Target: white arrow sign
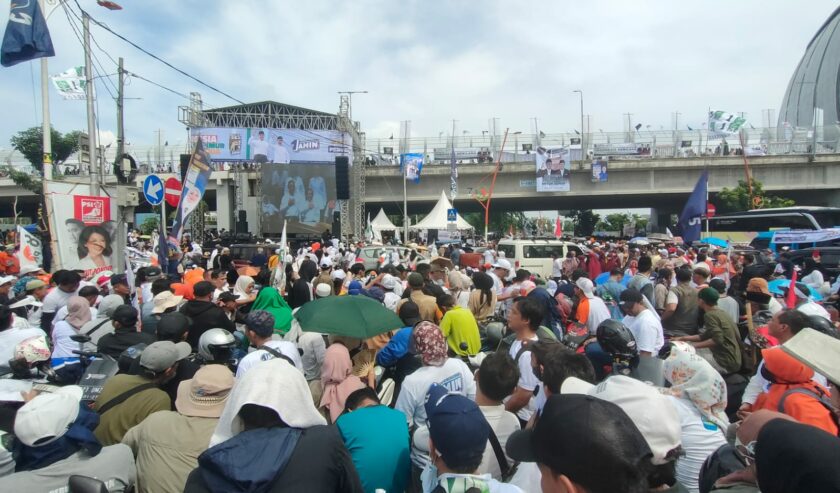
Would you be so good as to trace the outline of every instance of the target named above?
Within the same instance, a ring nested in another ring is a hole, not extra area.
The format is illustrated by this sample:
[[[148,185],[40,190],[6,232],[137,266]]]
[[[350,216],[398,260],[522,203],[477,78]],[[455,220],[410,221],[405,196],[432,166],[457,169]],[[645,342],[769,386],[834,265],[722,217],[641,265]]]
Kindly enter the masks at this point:
[[[157,197],[162,188],[162,184],[159,182],[151,182],[146,190],[146,194]]]

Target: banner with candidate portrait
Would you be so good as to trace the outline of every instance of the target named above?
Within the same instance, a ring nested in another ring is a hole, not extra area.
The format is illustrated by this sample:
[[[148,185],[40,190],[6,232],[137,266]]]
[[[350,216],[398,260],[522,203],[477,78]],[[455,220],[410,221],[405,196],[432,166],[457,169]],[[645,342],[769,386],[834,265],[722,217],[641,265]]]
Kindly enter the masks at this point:
[[[261,216],[262,232],[268,234],[279,234],[283,231],[284,225],[288,234],[298,234],[319,235],[331,227],[335,212],[339,210],[336,195],[335,166],[327,164],[291,164],[287,165],[268,163],[261,167],[262,192],[261,201]]]
[[[169,235],[169,243],[178,246],[185,226],[190,215],[196,208],[203,197],[212,171],[212,163],[204,148],[203,143],[199,140],[196,145],[186,172],[179,204],[176,211],[172,229]]]
[[[601,182],[599,183],[607,182],[608,174],[608,159],[604,157],[600,157],[593,160],[591,164],[591,174],[592,182]]]
[[[535,152],[536,172],[536,192],[566,192],[570,191],[571,164],[571,153],[569,147],[558,147],[550,148],[539,146]]]
[[[253,128],[229,128],[216,127],[191,129],[191,137],[193,144],[200,139],[203,143],[207,155],[216,162],[223,161],[288,164],[323,163],[334,164],[336,156],[352,156],[352,139],[348,133],[332,130]]]
[[[401,155],[401,159],[400,162],[404,177],[405,180],[419,183],[423,166],[424,156],[422,153],[407,153]]]
[[[116,252],[118,223],[113,219],[117,217],[116,201],[112,201],[110,197],[54,193],[52,199],[60,268],[81,271],[84,278],[89,279],[103,271],[114,271],[116,262],[122,261],[122,253]],[[22,250],[24,240],[21,236]]]

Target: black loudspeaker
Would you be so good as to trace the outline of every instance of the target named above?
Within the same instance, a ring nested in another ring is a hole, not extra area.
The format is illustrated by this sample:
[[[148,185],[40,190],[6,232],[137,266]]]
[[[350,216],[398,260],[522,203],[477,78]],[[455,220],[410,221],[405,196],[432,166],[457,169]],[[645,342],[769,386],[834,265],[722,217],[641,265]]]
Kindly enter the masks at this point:
[[[345,156],[337,156],[335,159],[336,196],[337,200],[350,200],[349,177],[349,159]]]
[[[191,154],[180,154],[180,176],[183,184],[191,158]]]
[[[238,221],[242,222],[243,221],[247,221],[247,214],[245,210],[239,210],[238,213]]]
[[[331,231],[334,238],[341,238],[341,229],[340,212],[334,212]]]

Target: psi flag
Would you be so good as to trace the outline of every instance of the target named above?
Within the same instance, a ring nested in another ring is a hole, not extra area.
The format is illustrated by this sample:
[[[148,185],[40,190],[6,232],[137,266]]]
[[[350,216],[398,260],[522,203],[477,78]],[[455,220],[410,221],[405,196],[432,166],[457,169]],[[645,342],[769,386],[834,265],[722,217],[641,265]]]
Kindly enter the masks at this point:
[[[709,112],[708,123],[708,130],[711,138],[719,138],[738,133],[742,127],[746,124],[746,119],[724,111],[713,110]]]
[[[186,222],[190,215],[196,208],[203,197],[212,171],[212,165],[209,156],[205,150],[201,139],[197,139],[195,150],[188,165],[183,185],[181,197],[176,213],[169,239],[170,243],[177,246],[180,241]]]
[[[42,242],[38,237],[30,233],[19,224],[17,227],[17,233],[20,243],[20,247],[16,255],[19,261],[21,269],[28,267],[34,267],[41,268],[43,264],[42,251]]]
[[[23,62],[43,57],[53,57],[55,53],[46,21],[39,6],[39,2],[35,0],[11,0],[9,20],[0,49],[0,65],[7,67]]]
[[[704,171],[701,175],[682,212],[679,218],[679,224],[683,240],[687,245],[700,239],[702,227],[702,217],[706,213],[707,199],[707,190],[708,172]]]

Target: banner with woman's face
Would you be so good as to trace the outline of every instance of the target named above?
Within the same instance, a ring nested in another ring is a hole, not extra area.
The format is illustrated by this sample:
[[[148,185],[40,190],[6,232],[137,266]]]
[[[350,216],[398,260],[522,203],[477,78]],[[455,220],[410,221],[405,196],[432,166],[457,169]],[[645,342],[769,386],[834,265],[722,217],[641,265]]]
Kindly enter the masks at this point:
[[[90,279],[96,274],[105,271],[113,271],[115,262],[122,258],[122,254],[115,251],[117,240],[117,223],[111,219],[117,217],[116,206],[109,197],[76,195],[57,195],[53,196],[56,237],[59,252],[60,264],[62,269],[83,271],[83,277]]]

